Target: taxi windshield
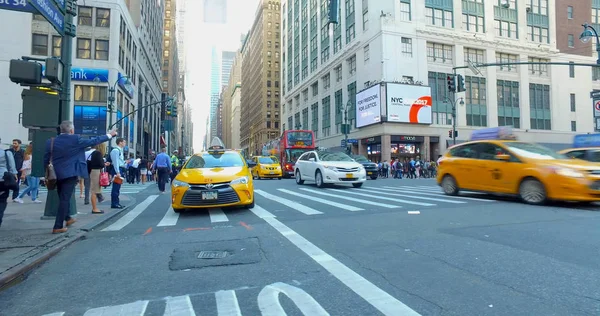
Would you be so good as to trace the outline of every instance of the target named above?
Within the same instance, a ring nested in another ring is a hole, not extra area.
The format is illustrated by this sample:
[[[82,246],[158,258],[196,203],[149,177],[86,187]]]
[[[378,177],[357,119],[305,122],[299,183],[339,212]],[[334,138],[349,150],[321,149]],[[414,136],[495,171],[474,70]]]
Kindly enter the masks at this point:
[[[589,161],[594,162],[600,162],[600,150],[593,150],[589,152]]]
[[[259,163],[262,164],[275,164],[275,163],[272,158],[268,157],[260,157],[259,159]]]
[[[321,151],[317,151],[318,156],[321,161],[345,161],[350,162],[354,160],[351,158],[346,154],[342,152],[335,152]]]
[[[185,167],[185,169],[212,168],[243,167],[244,163],[240,155],[241,154],[229,152],[218,155],[218,154],[213,155],[206,153],[201,155],[196,155],[191,157]]]
[[[545,160],[563,159],[567,159],[567,157],[561,154],[557,153],[552,150],[548,148],[535,143],[515,142],[508,142],[504,144],[514,153],[525,158]]]

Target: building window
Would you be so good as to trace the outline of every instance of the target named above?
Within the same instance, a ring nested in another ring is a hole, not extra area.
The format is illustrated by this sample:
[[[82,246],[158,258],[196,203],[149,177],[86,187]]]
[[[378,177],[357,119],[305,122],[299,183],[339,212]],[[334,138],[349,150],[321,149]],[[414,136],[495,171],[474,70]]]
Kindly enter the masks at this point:
[[[577,130],[577,126],[576,121],[571,121],[571,130],[572,132],[576,132]]]
[[[335,109],[335,114],[336,134],[340,132],[340,125],[342,124],[343,108],[342,90],[341,89],[337,91],[336,91],[334,95]]]
[[[291,116],[288,117],[288,122],[287,124],[289,129],[292,129],[293,127],[293,117]]]
[[[81,85],[74,85],[74,101],[97,102],[107,102],[107,87],[97,86],[89,85],[91,86]]]
[[[369,26],[369,14],[368,9],[365,9],[363,12],[363,31],[367,31]]]
[[[107,40],[96,40],[95,43],[95,59],[100,60],[108,60],[109,58],[109,41]]]
[[[546,77],[547,75],[548,77],[548,65],[542,64],[534,64],[532,65],[528,65],[529,71],[532,74]],[[527,62],[545,63],[550,62],[550,60],[541,58],[529,57]]]
[[[497,89],[498,111],[498,126],[512,126],[515,128],[520,128],[520,108],[519,104],[520,100],[519,86],[519,82],[515,81],[497,80]]]
[[[517,23],[510,22],[501,20],[494,20],[496,33],[496,36],[504,37],[509,38],[518,39],[518,34]]]
[[[341,34],[335,38],[334,41],[334,54],[341,50],[342,46],[342,39]]]
[[[302,108],[302,129],[306,129],[310,128],[308,126],[309,117],[308,116],[308,108],[304,108],[303,110]]]
[[[326,74],[326,75],[322,77],[323,89],[323,91],[329,90],[331,82],[330,78],[330,74]]]
[[[453,60],[453,46],[443,44],[428,42],[427,45],[427,53],[428,61],[432,62],[452,64]]]
[[[576,112],[576,95],[572,93],[570,95],[570,108],[571,112]]]
[[[529,83],[529,91],[530,113],[531,129],[544,130],[551,130],[551,123],[550,100],[550,86],[548,85],[537,84]]]
[[[337,66],[334,70],[336,77],[336,82],[341,82],[342,78],[342,65]]]
[[[600,79],[600,67],[596,66],[592,67],[592,80],[595,81],[599,81]]]
[[[36,33],[32,34],[32,55],[47,56],[48,54],[48,36],[45,34],[34,34]]]
[[[428,24],[442,27],[451,28],[453,27],[453,12],[449,10],[444,10],[430,7],[426,7],[425,16],[426,14],[426,20]]]
[[[403,21],[411,21],[411,4],[406,2],[400,2],[400,20]]]
[[[81,6],[79,7],[78,8],[78,25],[87,26],[92,26],[92,7],[87,7]]]
[[[318,118],[319,118],[318,113],[318,102],[311,105],[311,128],[314,133],[317,134],[319,129]]]
[[[61,57],[62,37],[58,36],[52,36],[52,56],[60,58]]]
[[[412,39],[410,38],[402,37],[401,39],[401,43],[402,55],[405,57],[412,57],[413,48],[412,47]]]
[[[486,82],[485,78],[466,76],[465,79],[465,100],[467,116],[467,126],[487,126],[487,121]]]
[[[356,34],[355,33],[355,24],[351,24],[351,25],[347,27],[346,32],[346,42],[347,44],[351,42],[351,41],[355,39]]]
[[[481,64],[485,63],[484,52],[485,54],[484,50],[471,48],[466,48],[465,46],[464,51],[464,59],[465,63],[471,62],[477,64]]]
[[[353,56],[347,60],[349,68],[349,75],[352,76],[356,71],[356,55]]]
[[[516,63],[517,61],[517,55],[496,52],[496,62],[499,63]],[[518,67],[515,65],[508,65],[504,66],[500,66],[497,68],[501,71],[508,72],[518,72]]]
[[[533,26],[528,26],[528,32],[527,36],[530,41],[542,43],[549,43],[549,30],[550,29],[541,27]]]
[[[463,29],[472,32],[476,32],[483,33],[485,32],[485,28],[484,17],[480,16],[465,14],[463,14]]]
[[[575,78],[575,69],[574,62],[569,62],[569,74],[570,78]]]
[[[96,8],[96,26],[99,27],[109,27],[110,25],[110,9],[100,8]]]
[[[369,60],[370,56],[370,48],[368,44],[367,46],[365,46],[363,50],[364,56],[364,60],[365,64],[367,64]]]
[[[569,19],[573,19],[573,8],[572,6],[568,6],[567,9],[567,18]]]
[[[568,47],[570,48],[574,48],[575,44],[574,46],[574,35],[572,34],[568,34]]]
[[[349,123],[351,129],[355,126],[356,112],[356,105],[355,107],[356,99],[356,95],[357,91],[356,86],[356,82],[351,82],[347,87],[348,98],[348,102],[350,102],[350,106],[348,110],[348,125]]]
[[[318,89],[318,82],[319,81],[315,82],[311,85],[312,95],[313,96],[317,96],[319,92]]]
[[[81,38],[77,38],[77,58],[82,59],[91,59],[91,39]]]
[[[450,103],[446,101],[447,98],[455,100],[454,93],[448,92],[447,81],[447,77],[452,74],[433,72],[428,72],[428,82],[431,89],[433,119],[433,124],[446,125],[452,125],[452,107]]]
[[[330,136],[330,127],[331,123],[330,118],[331,111],[330,102],[330,96],[328,96],[322,99],[322,119],[321,123],[322,135],[324,137]]]

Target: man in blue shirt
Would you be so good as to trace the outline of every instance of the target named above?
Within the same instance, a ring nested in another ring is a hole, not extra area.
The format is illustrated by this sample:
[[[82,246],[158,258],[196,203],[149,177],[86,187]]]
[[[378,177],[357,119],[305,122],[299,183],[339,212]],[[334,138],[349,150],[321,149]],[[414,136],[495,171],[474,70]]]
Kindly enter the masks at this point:
[[[119,178],[123,179],[122,174],[123,169],[124,171],[125,163],[123,153],[123,149],[126,145],[126,141],[122,138],[117,138],[116,143],[117,146],[110,152],[111,164],[112,164],[110,172],[115,178]],[[120,203],[119,195],[122,182],[118,184],[113,181],[111,192],[111,208],[116,209],[120,209],[124,207]]]
[[[163,147],[160,152],[156,157],[151,169],[157,170],[159,192],[164,193],[165,191],[165,185],[168,178],[172,170],[171,165],[171,160],[167,153],[166,154],[167,149]]]

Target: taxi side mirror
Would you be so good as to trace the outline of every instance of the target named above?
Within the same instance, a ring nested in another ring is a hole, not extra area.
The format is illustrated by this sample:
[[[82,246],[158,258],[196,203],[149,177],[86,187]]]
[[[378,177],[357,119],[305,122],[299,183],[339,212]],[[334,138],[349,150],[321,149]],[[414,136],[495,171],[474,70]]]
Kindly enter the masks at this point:
[[[247,161],[248,167],[251,168],[255,167],[257,164],[256,162],[252,161]]]
[[[510,155],[504,154],[499,154],[495,156],[495,159],[501,161],[509,161],[511,157]]]

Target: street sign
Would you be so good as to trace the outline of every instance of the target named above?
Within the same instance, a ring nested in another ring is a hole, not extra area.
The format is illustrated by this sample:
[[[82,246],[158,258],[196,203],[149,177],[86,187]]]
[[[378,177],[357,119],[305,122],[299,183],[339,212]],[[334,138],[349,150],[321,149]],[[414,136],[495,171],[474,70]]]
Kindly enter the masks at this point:
[[[595,99],[600,99],[600,91],[596,90],[595,90],[590,93],[590,98]]]
[[[341,139],[341,145],[339,146],[343,147],[346,147],[346,144],[345,139]]]
[[[600,100],[594,100],[594,117],[600,117]]]
[[[27,0],[0,0],[0,10],[7,10],[24,12],[31,13],[38,13],[38,11],[30,4],[29,4]]]
[[[356,139],[348,139],[348,143],[351,144],[358,144],[358,140]]]
[[[54,27],[60,35],[64,36],[64,15],[55,4],[52,0],[27,0],[41,15],[45,17],[48,22],[54,26]],[[62,4],[64,7],[64,0],[62,0]],[[56,1],[60,2],[59,0]]]

